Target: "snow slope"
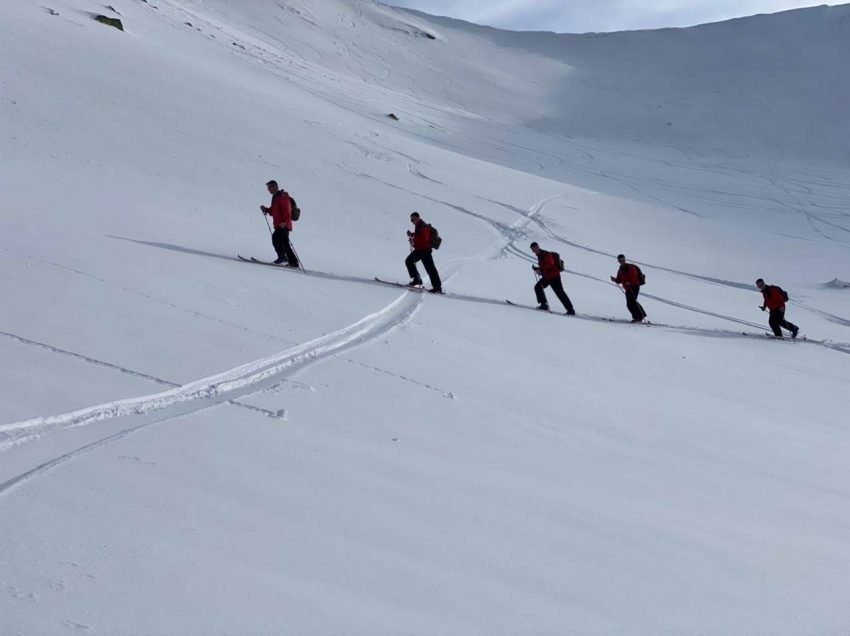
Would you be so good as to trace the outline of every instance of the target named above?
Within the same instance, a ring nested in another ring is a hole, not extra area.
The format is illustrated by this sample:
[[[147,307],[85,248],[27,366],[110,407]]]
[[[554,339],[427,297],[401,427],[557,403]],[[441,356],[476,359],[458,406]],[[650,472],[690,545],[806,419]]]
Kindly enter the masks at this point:
[[[846,285],[850,228],[845,69],[850,6],[810,9],[683,30],[578,36],[507,33],[360,0],[123,0],[113,3],[127,30],[120,32],[91,20],[106,8],[88,0],[0,3],[0,185],[2,189],[0,354],[0,635],[82,632],[117,634],[439,633],[842,634],[849,628],[848,394],[850,302]],[[271,177],[292,191],[304,212],[293,234],[307,274],[241,263],[234,254],[273,255],[259,206]],[[403,281],[408,213],[417,208],[446,238],[436,258],[450,296],[435,298],[375,283],[373,276]],[[502,301],[533,304],[530,240],[561,252],[578,318],[542,315]],[[768,341],[753,280],[760,275],[789,289],[789,316],[810,338],[797,344]],[[627,316],[621,294],[608,280],[621,250],[641,264],[649,280],[642,297],[653,327],[606,321]]]

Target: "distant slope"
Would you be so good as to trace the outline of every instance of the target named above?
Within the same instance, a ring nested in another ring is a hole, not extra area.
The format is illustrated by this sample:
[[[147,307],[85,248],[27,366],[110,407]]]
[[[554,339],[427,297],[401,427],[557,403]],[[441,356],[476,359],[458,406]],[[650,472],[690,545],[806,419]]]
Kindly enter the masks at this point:
[[[475,121],[517,125],[568,138],[683,148],[705,156],[827,162],[843,166],[850,164],[850,118],[845,117],[845,105],[850,99],[850,76],[844,66],[850,55],[850,5],[816,7],[734,20],[690,28],[580,35],[504,31],[381,4],[372,0],[342,0],[233,3],[219,0],[177,2],[190,20],[220,18],[213,26],[265,63],[284,61],[294,74],[330,73],[345,91],[365,93],[347,98],[361,102],[368,95],[381,95],[388,111],[410,108],[414,97],[418,116],[428,118],[418,105],[428,102],[435,111],[460,115]]]
[[[689,147],[706,154],[739,157],[751,154],[774,159],[801,159],[850,164],[850,119],[846,115],[846,105],[850,99],[850,77],[845,68],[850,55],[850,4],[823,6],[750,17],[690,28],[580,35],[503,31],[445,18],[425,18],[449,39],[460,33],[488,39],[498,47],[541,57],[539,65],[543,69],[554,61],[562,65],[561,77],[551,77],[547,93],[539,98],[534,90],[525,97],[538,107],[539,117],[525,116],[525,123],[540,130],[573,136]],[[509,92],[513,81],[522,87],[534,73],[530,67],[505,83]],[[499,65],[498,55],[492,59],[495,73]],[[464,58],[457,60],[461,66],[471,63]]]

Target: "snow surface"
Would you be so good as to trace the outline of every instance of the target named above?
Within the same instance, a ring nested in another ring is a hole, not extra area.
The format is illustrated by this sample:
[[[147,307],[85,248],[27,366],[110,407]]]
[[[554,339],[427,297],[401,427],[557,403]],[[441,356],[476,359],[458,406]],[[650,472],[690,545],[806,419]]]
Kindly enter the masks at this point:
[[[0,634],[845,634],[850,632],[850,441],[848,437],[850,184],[850,78],[850,6],[822,7],[687,29],[581,36],[508,33],[359,0],[114,0],[125,32],[98,24],[91,15],[111,11],[88,0],[0,2],[0,261],[0,356]],[[292,191],[304,213],[293,234],[306,274],[242,263],[234,255],[273,256],[260,211],[271,177]],[[450,296],[437,298],[380,284],[373,277],[403,281],[409,211],[417,209],[446,239],[436,258]],[[570,319],[506,305],[534,303],[528,243],[535,239],[567,260],[566,285],[580,315]],[[799,343],[769,341],[754,279],[761,276],[790,291],[789,316],[810,338]],[[619,251],[640,263],[649,280],[641,298],[654,326],[627,325],[623,296],[609,281]]]

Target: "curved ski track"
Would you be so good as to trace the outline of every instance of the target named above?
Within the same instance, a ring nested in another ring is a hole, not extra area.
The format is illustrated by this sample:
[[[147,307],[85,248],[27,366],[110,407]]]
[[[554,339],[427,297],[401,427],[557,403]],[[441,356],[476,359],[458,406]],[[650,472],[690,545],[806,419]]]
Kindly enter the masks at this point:
[[[0,483],[0,495],[36,476],[40,475],[69,460],[151,425],[198,412],[218,405],[232,403],[235,399],[256,393],[276,384],[310,364],[328,358],[340,352],[379,338],[407,322],[422,304],[424,296],[405,292],[391,304],[351,325],[274,355],[191,383],[155,394],[110,402],[58,415],[45,416],[0,426],[0,451],[23,442],[35,439],[56,429],[83,426],[94,422],[130,416],[141,418],[135,424],[118,432],[50,460]]]

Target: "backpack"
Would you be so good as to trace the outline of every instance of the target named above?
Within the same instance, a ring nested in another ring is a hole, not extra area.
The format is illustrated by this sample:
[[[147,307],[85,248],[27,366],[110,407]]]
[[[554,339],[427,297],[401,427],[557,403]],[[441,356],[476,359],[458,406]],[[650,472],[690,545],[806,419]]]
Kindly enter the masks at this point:
[[[775,286],[776,288],[780,293],[783,298],[784,301],[788,302],[789,300],[789,296],[787,292],[783,289],[781,287]]]
[[[436,228],[429,224],[430,232],[430,240],[431,248],[435,250],[439,249],[442,243],[442,238],[439,234]]]
[[[291,206],[291,217],[292,221],[298,221],[300,218],[300,214],[301,212],[294,198],[289,194],[289,198]]]
[[[551,253],[558,268],[558,272],[565,272],[565,264],[559,253],[555,252],[551,252]]]
[[[640,286],[641,286],[645,285],[646,281],[646,279],[645,275],[637,265],[633,265],[637,271]]]

